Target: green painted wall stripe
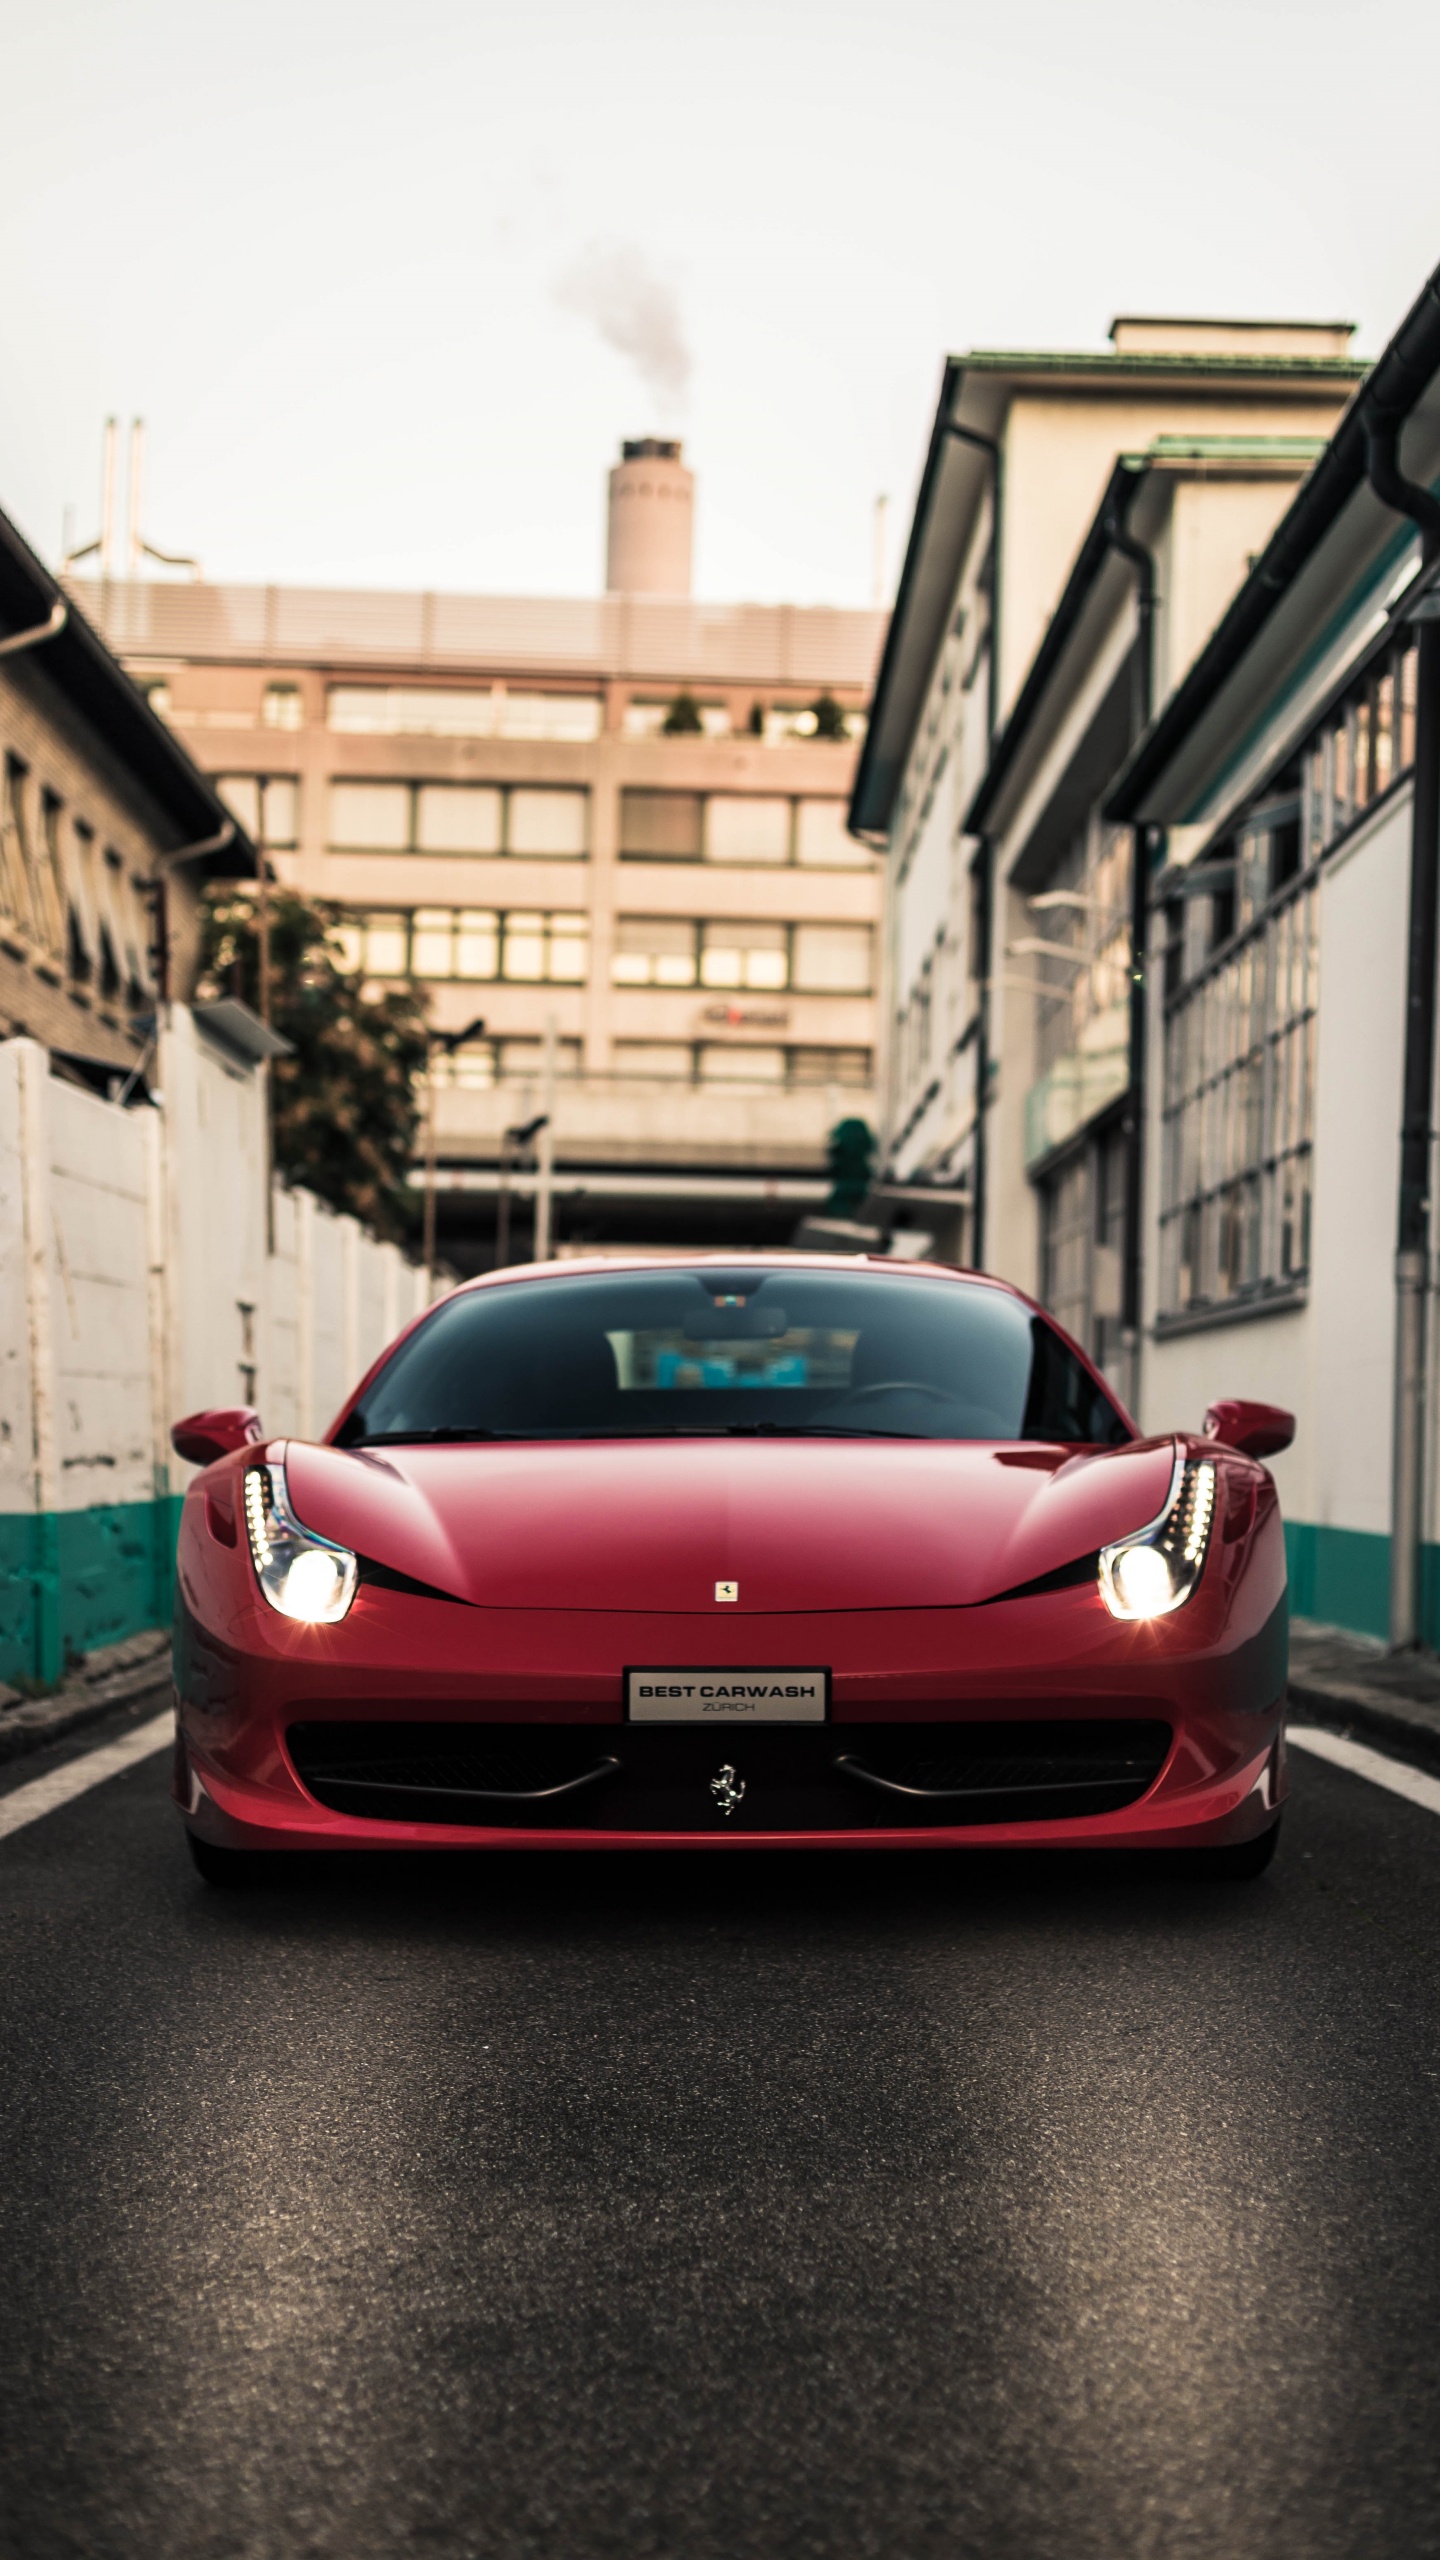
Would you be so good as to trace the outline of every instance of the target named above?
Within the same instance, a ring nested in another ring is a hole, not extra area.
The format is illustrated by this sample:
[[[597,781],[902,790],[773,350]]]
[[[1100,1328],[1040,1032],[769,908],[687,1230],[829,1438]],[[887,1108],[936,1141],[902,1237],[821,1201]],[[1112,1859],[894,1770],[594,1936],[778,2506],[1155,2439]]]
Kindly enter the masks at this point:
[[[1388,1535],[1301,1522],[1285,1523],[1292,1613],[1382,1639],[1389,1634],[1389,1541]],[[1440,1650],[1440,1545],[1423,1546],[1420,1561],[1420,1634],[1424,1644]]]
[[[83,1654],[168,1620],[173,1606],[174,1559],[182,1497],[168,1493],[150,1501],[39,1515],[0,1515],[0,1679],[53,1684],[62,1678],[68,1664]]]

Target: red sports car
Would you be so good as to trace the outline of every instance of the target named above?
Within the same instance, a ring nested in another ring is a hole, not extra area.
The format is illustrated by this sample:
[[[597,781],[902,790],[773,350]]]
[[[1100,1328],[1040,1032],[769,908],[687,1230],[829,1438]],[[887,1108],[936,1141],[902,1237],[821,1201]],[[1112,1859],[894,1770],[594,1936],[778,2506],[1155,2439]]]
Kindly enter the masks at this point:
[[[695,1258],[508,1270],[464,1286],[420,1317],[373,1366],[321,1444],[264,1439],[251,1412],[199,1414],[174,1430],[179,1453],[204,1465],[185,1502],[178,1557],[176,1793],[202,1875],[233,1882],[260,1851],[406,1848],[1065,1846],[1187,1849],[1197,1865],[1255,1874],[1272,1855],[1285,1788],[1286,1571],[1276,1489],[1260,1459],[1289,1442],[1291,1417],[1266,1406],[1217,1405],[1200,1433],[1141,1437],[1095,1368],[1043,1311],[1003,1282],[935,1267],[809,1257]]]

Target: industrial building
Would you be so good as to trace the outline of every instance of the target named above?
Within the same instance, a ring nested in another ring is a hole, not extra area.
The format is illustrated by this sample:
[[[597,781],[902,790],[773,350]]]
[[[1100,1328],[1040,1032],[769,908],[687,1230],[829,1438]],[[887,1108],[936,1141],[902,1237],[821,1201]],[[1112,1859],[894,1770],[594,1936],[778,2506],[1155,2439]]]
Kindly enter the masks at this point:
[[[690,592],[694,485],[678,443],[646,437],[627,444],[609,479],[607,594],[576,600],[224,586],[129,576],[84,581],[79,593],[151,702],[265,846],[278,879],[342,909],[348,956],[369,982],[422,984],[437,1032],[470,1035],[436,1060],[435,1135],[441,1251],[462,1272],[492,1259],[502,1185],[514,1256],[528,1249],[531,1148],[506,1134],[549,1117],[556,1242],[563,1248],[644,1242],[774,1244],[826,1196],[825,1134],[840,1117],[873,1115],[879,864],[847,830],[846,808],[885,622],[880,611],[698,602]]]

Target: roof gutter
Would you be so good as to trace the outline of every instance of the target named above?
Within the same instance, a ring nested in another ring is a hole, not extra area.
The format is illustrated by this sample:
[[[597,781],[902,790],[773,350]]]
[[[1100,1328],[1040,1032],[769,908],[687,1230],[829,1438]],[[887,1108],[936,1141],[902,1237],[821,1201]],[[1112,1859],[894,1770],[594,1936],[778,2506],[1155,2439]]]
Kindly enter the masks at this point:
[[[45,622],[0,639],[0,658],[16,655],[55,637],[65,626],[68,619],[68,608],[64,600],[57,600]]]
[[[1265,627],[1280,600],[1367,477],[1367,451],[1373,423],[1403,419],[1440,368],[1440,268],[1436,268],[1390,344],[1352,400],[1328,446],[1301,487],[1257,563],[1184,680],[1129,759],[1102,809],[1112,820],[1132,820],[1187,733],[1215,700],[1226,680]]]

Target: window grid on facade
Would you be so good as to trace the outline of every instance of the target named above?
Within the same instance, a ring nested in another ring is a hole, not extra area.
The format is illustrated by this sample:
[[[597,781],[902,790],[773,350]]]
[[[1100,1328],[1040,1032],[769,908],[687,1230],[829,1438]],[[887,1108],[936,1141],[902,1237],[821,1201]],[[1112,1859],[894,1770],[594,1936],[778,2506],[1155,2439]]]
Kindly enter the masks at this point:
[[[545,1071],[544,1041],[533,1036],[522,1035],[508,1038],[485,1038],[468,1041],[452,1052],[437,1052],[432,1063],[436,1086],[463,1091],[485,1091],[500,1083],[527,1082],[538,1087]],[[554,1042],[553,1059],[555,1076],[562,1081],[578,1079],[582,1070],[582,1045],[578,1039],[560,1038]]]
[[[1298,819],[1304,860],[1314,861],[1413,763],[1418,656],[1413,638],[1397,643],[1370,666],[1318,729],[1303,757]]]
[[[619,1040],[614,1045],[612,1072],[621,1079],[699,1084],[779,1084],[794,1090],[832,1086],[864,1090],[871,1082],[873,1062],[869,1048],[771,1043]]]
[[[869,926],[788,924],[770,920],[706,920],[623,916],[617,919],[611,966],[612,983],[619,987],[702,988],[716,991],[862,993],[870,988],[873,945]]]
[[[1310,1253],[1311,1165],[1318,972],[1318,909],[1313,878],[1307,875],[1210,972],[1170,1001],[1165,1020],[1162,1211],[1160,1225],[1160,1303],[1162,1313],[1179,1313],[1300,1284],[1307,1275]]]
[[[1026,940],[1059,947],[1023,952],[1016,961],[1037,982],[1036,1035],[1037,1072],[1043,1075],[1064,1057],[1110,1045],[1124,1048],[1129,1033],[1131,830],[1094,819],[1050,878],[1044,891],[1029,900]],[[1109,1042],[1099,1036],[1103,1025],[1109,1030]]]
[[[419,908],[373,912],[348,918],[336,931],[345,968],[372,978],[566,984],[583,983],[589,972],[589,917],[582,911],[550,911]]]
[[[471,687],[397,687],[373,686],[330,686],[327,697],[327,725],[336,734],[476,738],[518,738],[534,741],[585,743],[599,736],[603,723],[603,704],[599,695],[520,691],[503,686]]]
[[[1389,642],[1346,687],[1294,760],[1191,875],[1188,894],[1172,914],[1165,958],[1166,1005],[1159,1295],[1161,1317],[1255,1298],[1304,1283],[1310,1257],[1311,1169],[1318,976],[1316,870],[1326,853],[1414,763],[1418,657],[1413,635]],[[1213,864],[1214,889],[1199,886]]]
[[[223,802],[254,843],[270,849],[295,849],[299,839],[299,786],[295,777],[248,774],[223,774],[216,777],[216,789]]]
[[[582,787],[336,779],[330,781],[329,843],[336,851],[580,859],[588,848],[589,793]]]
[[[846,832],[846,803],[839,798],[634,788],[621,792],[620,853],[624,860],[706,862],[738,867],[871,868],[874,856]]]

